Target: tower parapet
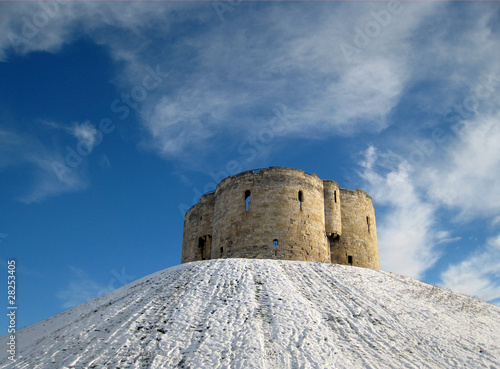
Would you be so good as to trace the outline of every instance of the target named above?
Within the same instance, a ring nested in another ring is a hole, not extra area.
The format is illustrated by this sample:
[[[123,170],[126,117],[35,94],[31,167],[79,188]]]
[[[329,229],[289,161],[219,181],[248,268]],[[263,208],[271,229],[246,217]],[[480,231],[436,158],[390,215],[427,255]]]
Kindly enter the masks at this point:
[[[182,263],[200,260],[237,257],[311,261],[337,263],[379,269],[378,249],[376,233],[375,214],[371,198],[361,190],[351,191],[339,188],[336,182],[329,180],[322,180],[314,174],[310,175],[301,170],[283,167],[270,167],[270,168],[247,171],[224,179],[218,184],[214,192],[203,195],[199,202],[186,212],[184,224]]]

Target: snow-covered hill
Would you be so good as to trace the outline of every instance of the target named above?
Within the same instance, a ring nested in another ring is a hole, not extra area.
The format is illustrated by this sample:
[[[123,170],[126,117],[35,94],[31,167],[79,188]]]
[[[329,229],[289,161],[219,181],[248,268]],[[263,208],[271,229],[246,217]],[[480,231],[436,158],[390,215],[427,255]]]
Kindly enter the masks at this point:
[[[337,368],[500,368],[500,307],[387,272],[321,263],[238,259],[224,259],[185,264],[158,272],[101,297],[18,331],[18,360],[14,366],[6,357],[6,337],[1,337],[0,367],[21,369],[106,368]]]

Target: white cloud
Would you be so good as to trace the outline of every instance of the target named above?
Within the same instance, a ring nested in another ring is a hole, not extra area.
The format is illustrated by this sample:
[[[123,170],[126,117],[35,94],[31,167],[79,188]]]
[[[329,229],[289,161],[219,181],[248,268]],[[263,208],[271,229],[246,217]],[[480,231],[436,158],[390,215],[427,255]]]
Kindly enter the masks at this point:
[[[441,162],[435,162],[432,167],[428,167],[424,182],[427,189],[432,198],[449,207],[459,209],[459,219],[466,220],[478,217],[497,215],[500,211],[500,113],[492,116],[477,115],[473,120],[464,121],[456,130],[457,138],[446,147],[446,158]]]
[[[450,243],[458,241],[462,239],[462,237],[451,237],[451,233],[448,231],[438,231],[440,232],[436,232],[436,237],[438,245],[439,244],[446,243]]]
[[[373,196],[375,202],[386,207],[382,215],[377,213],[377,228],[381,265],[382,269],[399,273],[415,278],[421,278],[425,272],[433,265],[440,255],[435,249],[436,240],[435,221],[435,206],[425,201],[412,181],[412,174],[407,171],[403,160],[391,154],[379,155],[374,147],[369,147],[365,153],[365,159],[361,164],[363,170],[359,174],[367,183],[366,191]]]
[[[288,105],[290,124],[279,134],[285,136],[300,135],[305,138],[364,132],[378,132],[387,127],[386,116],[398,102],[409,75],[409,47],[403,46],[404,40],[397,41],[398,45],[383,42],[389,34],[380,35],[353,63],[348,63],[338,46],[344,40],[352,41],[356,24],[363,25],[371,8],[360,5],[358,12],[353,12],[352,8],[339,6],[324,12],[319,5],[313,8],[270,6],[266,11],[248,10],[243,18],[228,16],[222,25],[209,28],[206,33],[182,39],[173,51],[174,60],[189,50],[196,62],[182,81],[182,87],[175,94],[170,93],[175,77],[168,84],[168,96],[145,103],[152,114],[143,115],[145,124],[162,154],[181,157],[194,142],[208,145],[216,132],[246,135],[270,124],[273,106],[281,104]],[[394,21],[394,30],[406,36],[419,22],[419,18],[410,11],[407,16],[413,18],[411,22]],[[304,12],[316,15],[314,24],[304,21]],[[187,60],[179,59],[184,65]]]
[[[56,122],[47,120],[40,119],[36,121],[41,124],[43,128],[62,131],[66,133],[75,138],[82,147],[85,147],[85,151],[90,154],[94,148],[96,142],[99,138],[99,133],[96,127],[89,121],[81,122],[73,122],[71,126],[67,126]]]
[[[496,227],[500,225],[500,215],[497,215],[499,216],[494,217],[492,221],[491,222],[491,227]]]
[[[435,245],[459,241],[461,237],[452,235],[447,231],[436,231],[435,212],[444,207],[458,210],[456,221],[465,222],[473,219],[496,216],[500,211],[500,128],[498,115],[492,116],[477,115],[475,119],[464,122],[456,128],[456,138],[449,137],[447,144],[443,144],[445,155],[441,160],[426,160],[419,164],[411,165],[401,157],[393,153],[378,153],[372,146],[367,150],[360,175],[368,184],[368,192],[373,194],[375,201],[388,208],[378,222],[379,242],[382,261],[386,263],[386,268],[416,277],[421,276],[424,271],[432,266],[439,256]],[[495,219],[490,225],[495,225]]]
[[[74,123],[74,125],[71,129],[71,134],[79,141],[85,144],[89,152],[91,152],[98,137],[98,133],[96,128],[89,122],[87,121],[82,123]]]
[[[114,58],[125,63],[125,70],[117,76],[115,82],[125,89],[140,85],[146,66],[150,66],[152,60],[161,61],[162,70],[174,72],[166,83],[148,94],[148,99],[140,104],[139,112],[149,137],[143,143],[168,158],[184,158],[196,144],[206,152],[213,148],[215,136],[224,134],[241,137],[269,124],[274,106],[285,103],[289,108],[290,123],[280,135],[318,138],[336,135],[380,132],[393,123],[386,117],[397,106],[405,92],[423,80],[441,81],[446,92],[438,97],[415,93],[416,103],[433,111],[445,100],[455,95],[460,83],[469,85],[471,71],[490,70],[495,64],[499,40],[492,32],[493,13],[484,5],[471,5],[466,9],[454,4],[429,2],[400,4],[401,11],[391,15],[375,36],[364,36],[367,42],[361,46],[356,44],[356,36],[375,20],[374,14],[387,13],[388,3],[334,3],[307,5],[297,3],[241,4],[237,11],[227,13],[222,23],[210,5],[173,2],[135,2],[124,4],[93,2],[53,2],[51,11],[38,4],[2,4],[3,34],[22,33],[24,18],[30,19],[38,12],[46,12],[48,20],[34,37],[22,46],[21,53],[37,50],[53,51],[84,32],[100,44],[107,46]],[[341,44],[355,45],[359,50],[349,61],[342,51]],[[466,27],[449,17],[451,11],[469,20]],[[10,50],[9,40],[0,41],[0,52]],[[167,33],[176,43],[165,43],[164,38]],[[183,25],[190,25],[190,33],[181,32]],[[201,33],[192,24],[203,24]]]
[[[14,131],[0,130],[0,168],[13,166],[18,167],[27,166],[32,180],[29,186],[17,199],[22,202],[29,203],[42,201],[46,198],[64,193],[80,191],[87,188],[89,184],[87,172],[87,164],[84,158],[75,166],[69,166],[66,157],[69,152],[56,148],[50,148],[43,144],[42,140],[29,134],[20,134]],[[90,122],[74,123],[69,127],[53,121],[37,120],[43,128],[63,132],[77,140],[77,146],[88,155],[93,151],[98,139],[98,131]]]
[[[481,298],[488,301],[496,300],[500,298],[500,234],[495,238],[489,239],[484,247],[480,250],[478,250],[461,262],[455,265],[451,265],[441,275],[442,284],[446,287],[452,290]]]
[[[198,149],[206,146],[206,141],[213,137],[217,133],[219,121],[212,114],[217,114],[217,110],[222,106],[231,105],[230,100],[218,97],[213,95],[202,97],[202,93],[195,95],[194,91],[173,100],[168,97],[163,97],[154,107],[152,112],[148,118],[144,119],[144,125],[149,131],[151,135],[154,147],[164,156],[168,156],[184,154],[188,151]],[[213,113],[206,111],[200,111],[202,104],[208,104],[212,107]]]
[[[461,237],[452,235],[449,231],[437,230],[441,225],[437,224],[435,213],[444,207],[458,210],[458,217],[454,220],[462,222],[485,217],[495,217],[490,224],[494,227],[498,222],[498,214],[500,209],[500,128],[498,114],[493,116],[477,115],[475,119],[462,122],[456,129],[456,138],[448,137],[448,142],[442,146],[446,155],[440,160],[427,160],[411,165],[400,156],[390,152],[379,154],[373,146],[366,151],[360,175],[367,183],[367,191],[373,195],[376,202],[387,208],[377,222],[381,259],[384,268],[417,278],[433,265],[440,255],[436,245],[459,241]],[[478,273],[475,278],[470,276],[480,269],[476,265],[482,257],[487,257],[486,252],[452,268],[446,276],[446,285],[453,289],[460,284],[468,291],[480,291],[481,296],[491,295],[496,290],[488,277],[494,265],[484,267],[485,274]],[[469,268],[470,284],[465,283],[465,279],[458,279],[458,270],[462,271]],[[496,250],[490,247],[494,260],[496,260]]]
[[[110,42],[118,42],[109,34],[102,33],[106,26],[111,26],[116,30],[121,28],[139,34],[139,26],[143,26],[146,18],[155,25],[168,29],[170,22],[170,13],[174,17],[185,16],[181,9],[190,9],[193,5],[174,2],[170,3],[154,3],[147,5],[141,2],[132,2],[118,6],[112,3],[102,2],[70,2],[55,0],[57,1],[20,2],[0,2],[0,29],[2,36],[0,40],[0,61],[5,61],[12,52],[22,55],[34,51],[56,52],[65,44],[80,36],[80,32],[85,32],[93,36],[97,35],[96,31]],[[122,52],[119,56],[123,58],[133,54]],[[130,39],[121,41],[130,44]]]
[[[54,162],[64,166],[65,162],[64,156],[56,149],[51,150],[44,146],[38,139],[19,134],[11,131],[0,130],[0,168],[5,168],[13,166],[20,167],[26,166],[30,172],[31,178],[31,183],[27,189],[21,189],[25,192],[19,196],[18,200],[28,203],[41,201],[47,197],[53,196],[62,193],[78,191],[88,187],[88,182],[85,165],[80,165],[79,167],[67,172],[63,177],[58,178],[54,169]]]
[[[115,77],[117,85],[130,93],[131,86],[140,86],[147,66],[160,64],[162,72],[170,72],[169,78],[139,104],[140,117],[148,137],[142,143],[167,158],[185,159],[196,149],[205,154],[214,149],[219,137],[226,137],[226,145],[232,138],[247,135],[269,125],[274,105],[286,104],[290,123],[279,135],[306,138],[322,138],[340,134],[379,133],[392,124],[405,124],[387,118],[409,91],[413,90],[411,97],[417,105],[430,111],[445,110],[465,88],[475,89],[479,71],[488,73],[498,71],[496,50],[500,47],[494,28],[495,12],[486,4],[459,4],[428,2],[402,2],[402,12],[393,15],[377,36],[368,38],[367,44],[348,61],[340,47],[343,42],[354,46],[357,32],[374,20],[373,14],[387,9],[387,3],[330,3],[324,4],[276,3],[264,4],[242,3],[237,11],[226,14],[222,23],[212,7],[196,4],[153,2],[135,2],[124,4],[96,2],[57,2],[58,10],[28,43],[23,43],[20,54],[35,50],[53,51],[84,32],[97,43],[105,45],[116,60],[124,61],[125,69]],[[24,16],[31,20],[35,12],[51,13],[37,4],[19,3],[0,4],[3,34],[22,33]],[[451,206],[464,200],[470,208],[461,212],[463,216],[474,206],[473,193],[488,175],[486,169],[464,188],[468,195],[452,190],[435,190],[434,198]],[[443,169],[448,176],[442,183],[453,187],[456,179],[465,184],[465,178],[459,167],[461,160],[467,160],[464,154],[456,156],[456,163]],[[92,141],[92,128],[83,124],[73,134]],[[417,84],[431,81],[438,86],[429,93],[429,88],[414,88]],[[479,101],[483,109],[490,108],[497,95]],[[7,38],[0,42],[1,52],[13,51]],[[469,153],[479,148],[479,141],[466,148]],[[498,163],[482,154],[489,161],[488,168]],[[497,128],[492,126],[490,131],[496,139]],[[182,32],[184,25],[190,25],[190,32]],[[192,24],[202,24],[200,33]],[[165,42],[165,34],[176,42]],[[483,208],[481,202],[476,202],[476,210]],[[496,208],[493,200],[486,208]],[[191,155],[199,161],[202,155]],[[493,179],[487,185],[497,185]]]
[[[62,155],[55,152],[50,152],[44,151],[41,157],[37,156],[27,157],[29,163],[33,165],[34,170],[32,174],[33,178],[31,187],[26,194],[19,196],[19,200],[26,203],[38,202],[43,200],[48,197],[55,196],[64,193],[80,191],[89,187],[89,181],[86,172],[86,165],[82,163],[79,167],[66,172],[63,176],[58,176],[55,171],[54,164],[65,165],[65,160]]]

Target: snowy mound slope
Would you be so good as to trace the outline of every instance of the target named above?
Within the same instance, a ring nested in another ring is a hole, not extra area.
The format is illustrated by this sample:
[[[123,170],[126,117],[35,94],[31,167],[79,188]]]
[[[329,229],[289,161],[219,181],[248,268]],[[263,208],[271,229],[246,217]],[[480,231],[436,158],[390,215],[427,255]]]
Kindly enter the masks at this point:
[[[19,331],[17,336],[18,358],[16,364],[9,363],[4,348],[0,354],[0,368],[38,369],[89,368],[313,368],[500,368],[500,307],[390,273],[345,266],[306,262],[236,259],[226,259],[190,263],[167,269],[141,279],[113,292]],[[1,347],[6,348],[6,337],[1,337]]]

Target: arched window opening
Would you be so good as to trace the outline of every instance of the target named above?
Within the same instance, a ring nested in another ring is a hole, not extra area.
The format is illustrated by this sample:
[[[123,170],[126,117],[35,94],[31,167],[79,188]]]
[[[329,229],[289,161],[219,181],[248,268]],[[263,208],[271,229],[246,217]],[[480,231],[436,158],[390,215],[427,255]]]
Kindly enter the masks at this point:
[[[370,232],[370,219],[367,215],[366,219],[367,223],[367,228],[369,234]]]
[[[303,194],[304,193],[300,190],[299,192],[298,190],[298,199],[300,206],[300,210],[302,210]]]
[[[353,265],[353,257],[350,255],[348,255],[348,263],[349,265]]]
[[[273,244],[275,248],[275,256],[277,256],[277,252],[279,244],[279,243],[278,239],[274,239],[273,242]]]
[[[249,210],[249,206],[251,199],[251,192],[250,190],[246,190],[245,193],[245,208],[247,212]]]

